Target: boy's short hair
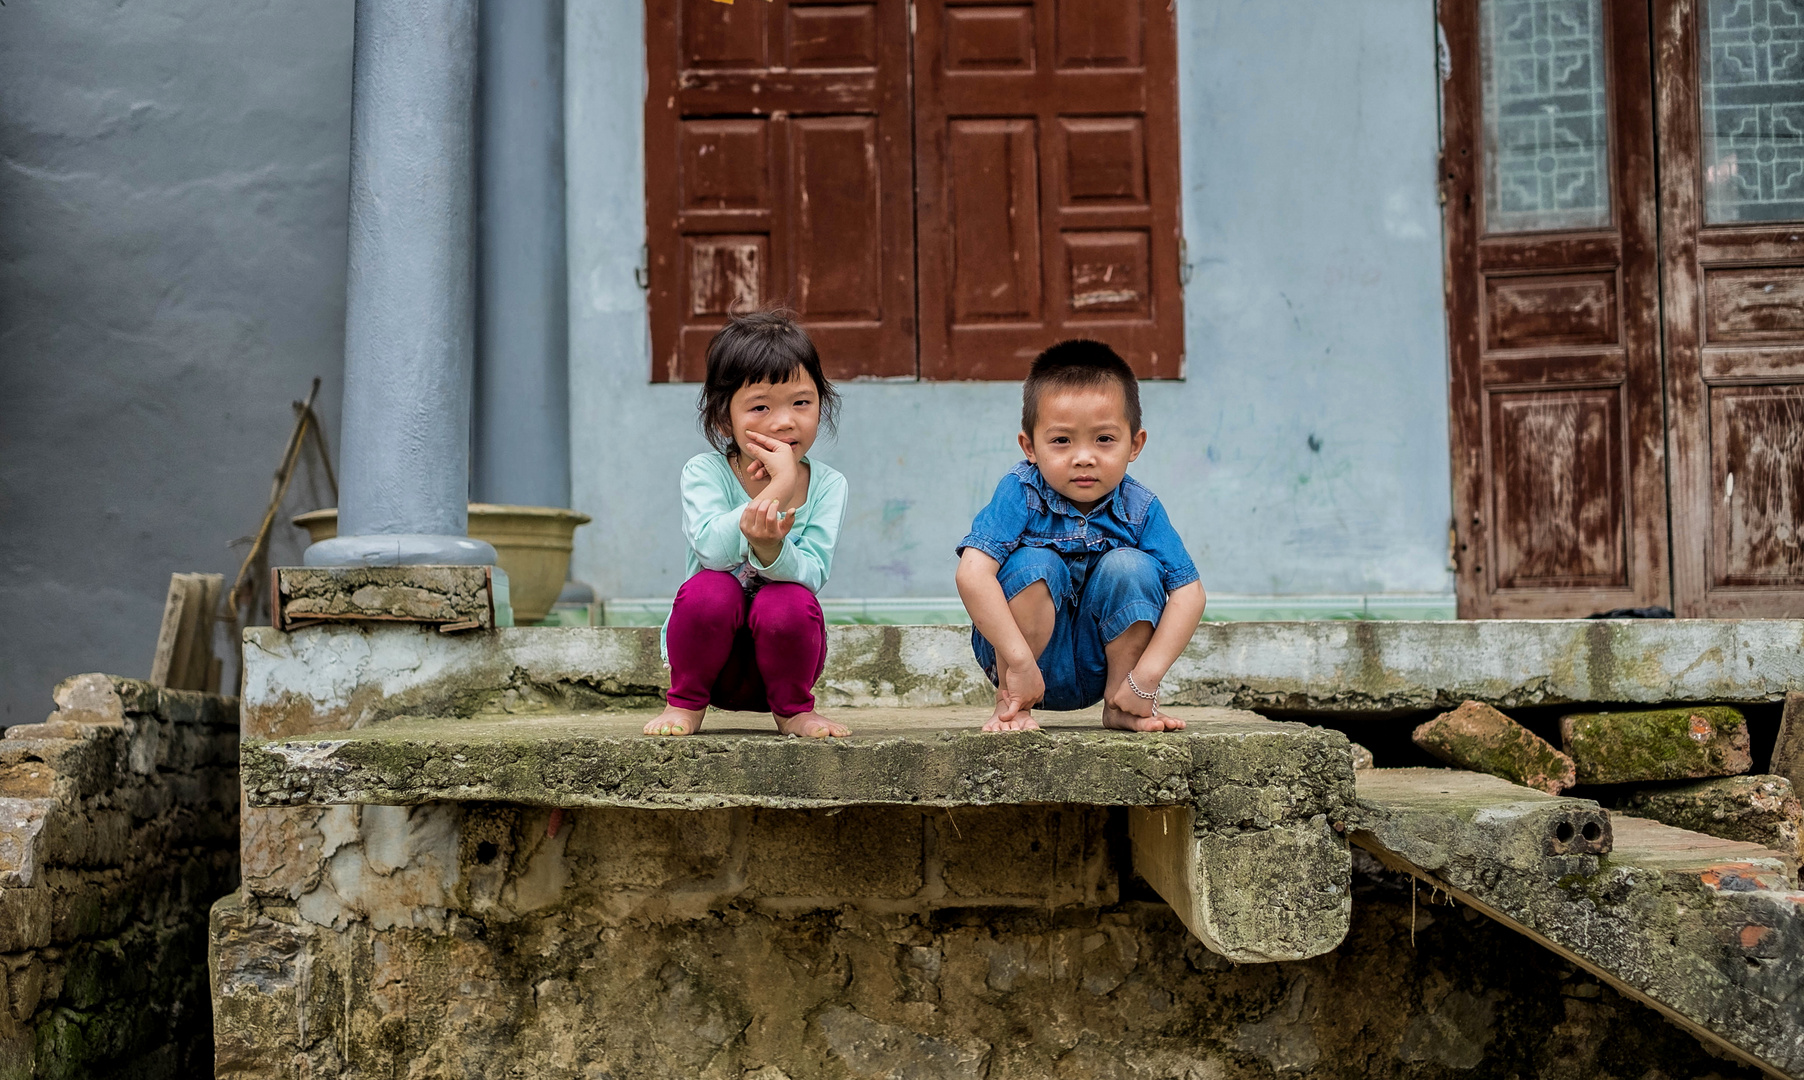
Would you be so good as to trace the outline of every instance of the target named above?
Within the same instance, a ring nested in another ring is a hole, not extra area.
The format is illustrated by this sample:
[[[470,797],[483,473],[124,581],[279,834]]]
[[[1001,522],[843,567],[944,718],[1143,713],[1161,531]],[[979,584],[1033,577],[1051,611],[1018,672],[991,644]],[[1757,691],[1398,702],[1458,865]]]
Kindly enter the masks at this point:
[[[1129,365],[1107,344],[1088,339],[1073,339],[1054,344],[1035,358],[1023,386],[1022,431],[1032,440],[1041,395],[1050,390],[1088,389],[1116,382],[1122,389],[1131,436],[1141,430],[1142,413],[1136,377]]]

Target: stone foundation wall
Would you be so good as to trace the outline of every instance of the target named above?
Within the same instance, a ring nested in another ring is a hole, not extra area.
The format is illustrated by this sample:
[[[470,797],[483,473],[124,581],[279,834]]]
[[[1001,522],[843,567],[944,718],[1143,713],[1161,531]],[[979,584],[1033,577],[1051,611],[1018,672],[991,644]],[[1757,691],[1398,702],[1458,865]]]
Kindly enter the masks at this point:
[[[157,688],[134,680],[85,674],[56,688],[57,710],[44,723],[9,727],[0,740],[0,1078],[198,1077],[211,1075],[212,1034],[206,959],[207,905],[237,885],[238,799],[238,717],[235,699]]]
[[[1308,962],[1237,966],[1207,951],[1129,871],[1123,811],[1063,806],[938,809],[852,806],[842,810],[566,811],[557,826],[542,808],[443,804],[264,811],[246,842],[245,888],[213,909],[219,1078],[334,1077],[800,1080],[863,1078],[1222,1080],[1259,1077],[1522,1077],[1642,1080],[1753,1076],[1521,937],[1366,863],[1357,878],[1352,933],[1338,950]]]

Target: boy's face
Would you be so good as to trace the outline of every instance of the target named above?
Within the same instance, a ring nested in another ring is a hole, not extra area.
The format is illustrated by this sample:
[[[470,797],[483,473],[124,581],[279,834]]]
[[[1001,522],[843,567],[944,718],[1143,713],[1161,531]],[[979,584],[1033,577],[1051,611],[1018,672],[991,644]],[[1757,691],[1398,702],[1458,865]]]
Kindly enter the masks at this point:
[[[791,379],[781,383],[753,383],[742,386],[734,392],[729,408],[731,434],[737,445],[745,447],[745,433],[753,432],[791,445],[798,458],[807,453],[817,438],[820,420],[818,387],[807,372],[798,368]]]
[[[1129,463],[1137,459],[1146,442],[1146,431],[1130,432],[1124,395],[1119,385],[1113,384],[1078,389],[1048,390],[1040,396],[1035,431],[1020,433],[1019,442],[1028,460],[1036,464],[1050,485],[1085,514],[1103,501],[1123,480]]]

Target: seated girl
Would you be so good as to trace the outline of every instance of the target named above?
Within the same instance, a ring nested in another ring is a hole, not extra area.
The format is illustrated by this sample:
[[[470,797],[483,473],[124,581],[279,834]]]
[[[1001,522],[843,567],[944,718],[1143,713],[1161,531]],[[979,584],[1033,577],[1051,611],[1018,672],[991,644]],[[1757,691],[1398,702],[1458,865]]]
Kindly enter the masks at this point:
[[[702,432],[714,449],[688,460],[681,474],[688,579],[679,590],[663,633],[672,678],[665,711],[643,728],[647,735],[688,735],[698,731],[708,707],[771,713],[782,734],[812,737],[845,736],[850,730],[815,711],[812,689],[825,664],[825,623],[816,595],[826,582],[845,510],[847,486],[844,476],[808,454],[823,424],[832,427],[838,402],[810,338],[794,321],[780,313],[763,312],[734,317],[710,342],[699,409]]]

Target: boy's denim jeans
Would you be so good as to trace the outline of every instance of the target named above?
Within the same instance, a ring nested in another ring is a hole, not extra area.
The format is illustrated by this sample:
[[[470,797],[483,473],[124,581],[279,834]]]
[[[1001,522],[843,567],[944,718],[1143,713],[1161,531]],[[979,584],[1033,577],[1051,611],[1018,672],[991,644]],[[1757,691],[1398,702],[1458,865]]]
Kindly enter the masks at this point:
[[[1090,708],[1102,699],[1107,673],[1105,646],[1137,622],[1158,623],[1167,599],[1159,561],[1139,549],[1123,547],[1103,553],[1063,555],[1047,548],[1024,546],[1017,548],[999,568],[998,581],[1009,600],[1038,580],[1046,582],[1058,613],[1053,635],[1038,662],[1047,690],[1040,707],[1056,712]],[[975,657],[993,683],[997,678],[994,646],[974,629],[972,638]]]

